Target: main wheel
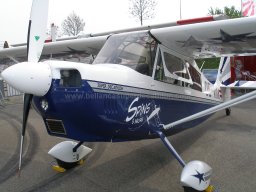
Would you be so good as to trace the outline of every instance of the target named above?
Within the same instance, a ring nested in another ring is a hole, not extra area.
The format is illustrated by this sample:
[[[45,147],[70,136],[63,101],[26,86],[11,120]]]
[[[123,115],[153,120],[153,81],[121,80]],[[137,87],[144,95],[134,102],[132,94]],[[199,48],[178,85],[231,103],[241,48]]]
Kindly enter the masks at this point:
[[[184,188],[184,192],[198,192],[198,191],[190,187],[182,187]]]
[[[226,115],[226,116],[230,116],[231,112],[231,108],[227,108],[225,109]]]
[[[58,165],[63,168],[67,170],[70,169],[74,168],[75,166],[79,165],[79,163],[80,161],[75,162],[71,163],[65,162],[58,159],[56,159]]]
[[[199,192],[199,191],[194,189],[190,187],[182,187],[184,188],[184,192]],[[203,191],[206,192],[214,192],[215,190],[214,186],[213,185],[209,185],[207,189]]]

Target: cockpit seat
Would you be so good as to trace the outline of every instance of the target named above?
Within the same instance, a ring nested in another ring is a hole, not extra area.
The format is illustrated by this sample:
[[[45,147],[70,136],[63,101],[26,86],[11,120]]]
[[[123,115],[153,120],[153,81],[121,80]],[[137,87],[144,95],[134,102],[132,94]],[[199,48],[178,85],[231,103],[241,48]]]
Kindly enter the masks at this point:
[[[149,65],[147,63],[143,63],[141,64],[137,64],[136,69],[135,70],[140,73],[145,75],[149,75]]]

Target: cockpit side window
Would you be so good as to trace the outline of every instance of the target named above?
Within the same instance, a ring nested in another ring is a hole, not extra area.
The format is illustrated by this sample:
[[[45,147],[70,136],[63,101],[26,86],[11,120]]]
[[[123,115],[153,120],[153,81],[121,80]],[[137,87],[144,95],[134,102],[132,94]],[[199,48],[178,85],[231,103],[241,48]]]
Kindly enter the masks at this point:
[[[60,86],[63,87],[81,87],[82,85],[82,80],[81,75],[79,71],[75,69],[62,69],[64,70],[60,70],[61,77],[60,82]]]
[[[188,69],[189,65],[186,61],[182,56],[177,56],[172,52],[166,48],[160,45],[159,44],[159,49],[158,49],[156,57],[157,57],[155,64],[155,68],[154,79],[159,81],[163,81],[163,82],[180,86],[187,87],[188,87],[193,83]]]
[[[185,79],[189,79],[189,77],[188,72],[186,67],[187,67],[184,61],[184,60],[181,59],[173,55],[166,52],[164,52],[164,59],[166,68],[168,73],[174,77],[172,78],[178,79],[178,77],[184,78]]]
[[[201,75],[190,63],[189,66],[189,70],[193,83],[190,87],[193,89],[200,91],[202,91]]]
[[[155,56],[155,53],[157,45],[156,41],[150,36],[148,32],[138,32],[136,33],[131,33],[115,35],[111,36],[107,41],[96,58],[93,64],[102,64],[106,63],[123,65],[131,68],[145,75],[151,76],[153,71],[153,64]]]

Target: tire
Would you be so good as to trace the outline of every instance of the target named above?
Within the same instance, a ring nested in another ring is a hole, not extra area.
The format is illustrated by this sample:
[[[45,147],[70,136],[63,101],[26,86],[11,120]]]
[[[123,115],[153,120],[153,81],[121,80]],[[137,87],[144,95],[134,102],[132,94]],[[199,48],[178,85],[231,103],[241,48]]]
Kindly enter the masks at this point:
[[[71,169],[78,165],[78,162],[70,163],[65,162],[58,159],[56,159],[58,165],[63,168],[67,170],[70,169]]]
[[[190,187],[182,187],[184,188],[184,192],[198,192],[198,191]]]
[[[231,113],[231,109],[230,108],[226,108],[225,111],[226,112],[226,116],[230,116]]]

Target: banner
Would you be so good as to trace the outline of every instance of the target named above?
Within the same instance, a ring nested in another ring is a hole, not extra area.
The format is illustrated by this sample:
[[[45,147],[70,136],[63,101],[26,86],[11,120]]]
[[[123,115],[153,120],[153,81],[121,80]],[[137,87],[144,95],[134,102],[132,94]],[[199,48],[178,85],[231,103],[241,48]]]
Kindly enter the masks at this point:
[[[255,11],[256,5],[256,0],[242,0],[241,4],[242,6],[242,15],[245,16],[253,16],[255,14],[256,10]]]

